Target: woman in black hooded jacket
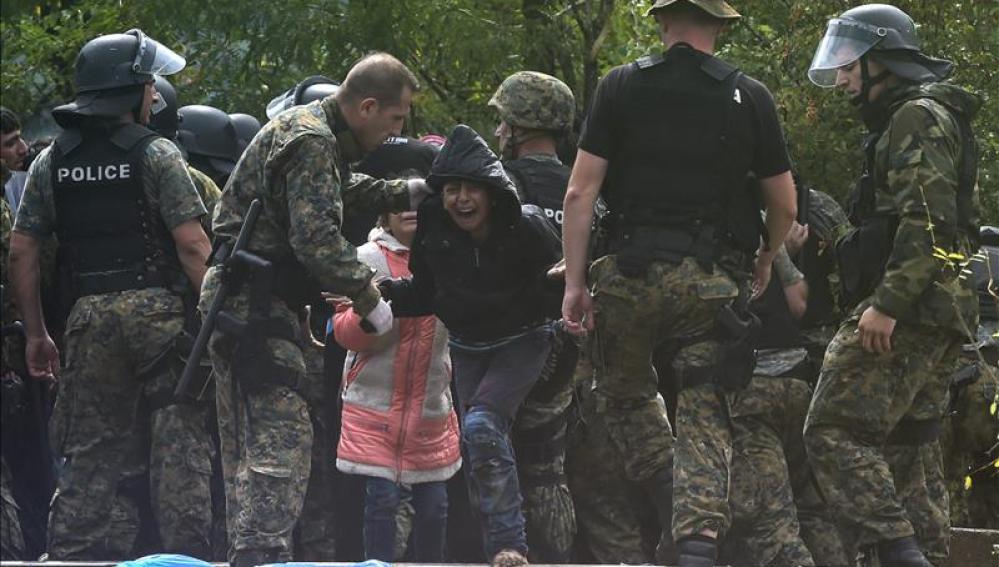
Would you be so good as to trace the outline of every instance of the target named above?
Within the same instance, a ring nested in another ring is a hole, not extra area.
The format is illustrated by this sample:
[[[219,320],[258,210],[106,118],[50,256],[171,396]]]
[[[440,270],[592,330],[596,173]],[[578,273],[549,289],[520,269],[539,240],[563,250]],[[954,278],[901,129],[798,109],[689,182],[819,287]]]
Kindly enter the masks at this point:
[[[473,129],[459,124],[435,161],[426,182],[435,192],[419,206],[417,230],[410,255],[411,279],[382,281],[383,297],[391,302],[396,316],[436,315],[449,330],[455,381],[462,410],[462,436],[472,501],[477,504],[483,523],[486,552],[495,565],[525,565],[527,549],[516,468],[508,433],[517,410],[538,377],[551,348],[552,326],[560,307],[560,291],[546,277],[547,270],[561,258],[561,241],[541,210],[533,205],[522,206],[498,158]]]

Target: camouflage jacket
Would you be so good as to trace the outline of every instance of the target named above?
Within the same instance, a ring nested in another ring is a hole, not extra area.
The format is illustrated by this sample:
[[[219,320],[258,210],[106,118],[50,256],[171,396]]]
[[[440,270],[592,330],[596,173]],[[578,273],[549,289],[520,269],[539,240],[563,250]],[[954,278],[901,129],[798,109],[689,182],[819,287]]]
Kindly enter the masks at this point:
[[[381,212],[406,210],[410,205],[405,181],[388,182],[349,172],[349,165],[363,156],[334,99],[328,98],[284,112],[266,124],[246,150],[229,180],[216,209],[213,225],[215,237],[235,240],[251,201],[260,198],[263,207],[247,249],[274,259],[296,258],[324,290],[351,297],[359,313],[367,313],[379,300],[378,290],[370,284],[374,270],[357,260],[355,248],[342,236],[341,229],[345,207]]]
[[[977,304],[972,281],[960,276],[961,266],[940,257],[940,252],[961,254],[970,259],[973,250],[967,237],[958,227],[956,198],[962,147],[958,124],[953,113],[960,112],[970,120],[981,104],[977,97],[955,86],[939,84],[905,85],[886,92],[890,118],[887,126],[876,142],[873,166],[877,212],[896,215],[899,221],[892,249],[883,277],[871,297],[861,303],[854,312],[858,314],[870,305],[902,322],[950,328],[963,335],[977,326]]]
[[[212,236],[211,227],[212,219],[215,208],[221,197],[221,191],[215,182],[207,175],[198,170],[192,166],[188,165],[187,168],[196,189],[208,213],[202,218],[201,223],[207,235]]]

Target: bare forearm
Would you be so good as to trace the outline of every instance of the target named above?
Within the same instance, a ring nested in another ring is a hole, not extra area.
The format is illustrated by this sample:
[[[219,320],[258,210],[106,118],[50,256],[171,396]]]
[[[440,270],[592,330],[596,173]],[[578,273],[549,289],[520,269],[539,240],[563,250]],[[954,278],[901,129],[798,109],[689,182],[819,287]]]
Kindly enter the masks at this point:
[[[178,249],[178,257],[185,274],[188,278],[192,286],[196,291],[200,290],[207,269],[206,262],[210,252],[210,248],[205,241],[204,245],[194,245]]]
[[[563,241],[563,252],[566,263],[566,285],[578,287],[586,286],[586,267],[593,213],[592,202],[588,203],[577,194],[571,192],[566,195],[564,206]]]
[[[11,236],[11,251],[10,256],[11,282],[26,334],[30,337],[42,337],[47,335],[40,298],[40,291],[39,242],[33,237],[15,231]]]

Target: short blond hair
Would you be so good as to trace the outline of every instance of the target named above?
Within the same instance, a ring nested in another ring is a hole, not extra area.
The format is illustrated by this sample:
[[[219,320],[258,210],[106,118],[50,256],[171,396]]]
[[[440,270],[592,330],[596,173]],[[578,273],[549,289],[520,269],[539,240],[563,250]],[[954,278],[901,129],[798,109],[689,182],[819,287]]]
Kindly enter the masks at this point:
[[[414,93],[420,89],[419,82],[413,72],[394,56],[384,52],[374,52],[359,59],[349,71],[337,95],[338,99],[348,103],[357,103],[367,98],[374,98],[380,105],[391,106],[400,104],[404,90],[408,89]]]

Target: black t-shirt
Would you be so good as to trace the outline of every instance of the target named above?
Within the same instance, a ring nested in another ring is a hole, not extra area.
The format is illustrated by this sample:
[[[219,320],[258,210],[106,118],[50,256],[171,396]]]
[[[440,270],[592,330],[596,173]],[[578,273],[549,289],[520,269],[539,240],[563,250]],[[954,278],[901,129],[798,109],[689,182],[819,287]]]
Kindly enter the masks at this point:
[[[735,112],[731,116],[729,131],[735,140],[735,148],[749,156],[750,169],[761,180],[790,170],[790,162],[772,94],[763,84],[743,73],[737,84]],[[626,88],[640,70],[634,62],[613,68],[599,83],[587,118],[581,132],[579,148],[608,160],[613,168],[620,140],[642,138],[644,132],[634,131],[620,111],[629,104],[624,95]],[[667,52],[665,65],[669,65],[672,58],[691,57],[704,60],[711,56],[681,44],[673,47]]]

